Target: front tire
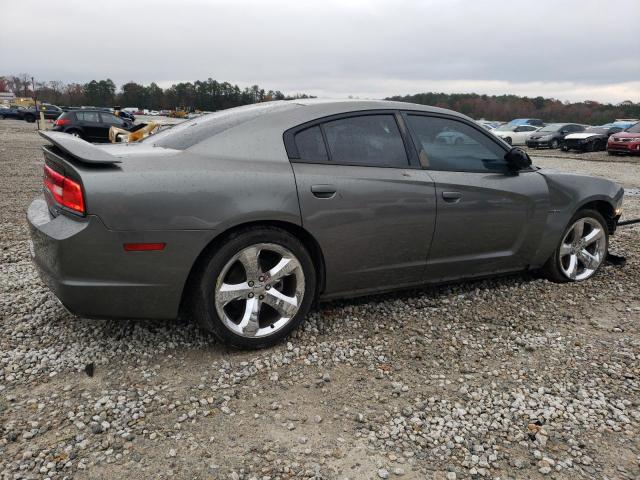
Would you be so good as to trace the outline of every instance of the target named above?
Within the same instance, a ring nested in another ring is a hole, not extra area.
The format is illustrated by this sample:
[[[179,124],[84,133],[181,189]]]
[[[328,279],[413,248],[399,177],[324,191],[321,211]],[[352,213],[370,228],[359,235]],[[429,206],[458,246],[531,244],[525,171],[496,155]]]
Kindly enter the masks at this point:
[[[26,122],[30,123],[34,123],[36,119],[35,116],[31,115],[26,115],[24,118]]]
[[[576,213],[565,230],[558,246],[543,268],[543,273],[549,280],[559,283],[574,282],[587,280],[593,276],[605,260],[608,249],[608,231],[604,217],[597,210],[585,209]]]
[[[550,148],[553,149],[557,149],[559,145],[559,141],[557,139],[553,139],[550,144]]]
[[[229,236],[203,260],[201,270],[194,287],[193,312],[200,324],[223,342],[244,349],[255,349],[271,346],[286,338],[305,318],[313,302],[316,290],[316,273],[312,259],[302,242],[284,230],[272,227],[256,227],[240,231]]]

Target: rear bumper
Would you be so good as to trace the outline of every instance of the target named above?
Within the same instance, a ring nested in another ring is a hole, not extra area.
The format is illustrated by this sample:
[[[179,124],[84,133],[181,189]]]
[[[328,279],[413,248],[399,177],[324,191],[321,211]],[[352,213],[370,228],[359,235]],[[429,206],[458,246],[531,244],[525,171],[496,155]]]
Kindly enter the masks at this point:
[[[203,231],[157,232],[120,232],[107,229],[98,217],[90,215],[85,218],[74,219],[63,215],[52,217],[44,199],[40,196],[32,202],[28,209],[27,216],[32,244],[33,259],[41,278],[68,310],[79,316],[90,318],[144,318],[173,319],[177,317],[182,293],[187,277],[195,259],[207,241]],[[167,246],[164,251],[139,252],[124,252],[123,243],[133,242],[166,242]]]

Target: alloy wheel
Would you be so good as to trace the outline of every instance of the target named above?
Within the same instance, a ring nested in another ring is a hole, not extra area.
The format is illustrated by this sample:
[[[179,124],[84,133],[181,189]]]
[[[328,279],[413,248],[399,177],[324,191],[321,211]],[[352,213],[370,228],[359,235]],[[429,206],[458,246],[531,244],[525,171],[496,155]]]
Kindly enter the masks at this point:
[[[293,253],[280,245],[269,243],[261,243],[244,248],[230,259],[225,265],[217,279],[215,290],[215,306],[219,317],[227,329],[238,335],[245,337],[265,337],[275,333],[287,325],[295,317],[301,306],[305,290],[305,282],[303,270],[299,261]]]
[[[584,280],[592,276],[604,260],[606,253],[607,242],[604,227],[596,219],[589,217],[584,217],[577,220],[566,233],[560,245],[559,254],[560,269],[567,278],[576,281]]]

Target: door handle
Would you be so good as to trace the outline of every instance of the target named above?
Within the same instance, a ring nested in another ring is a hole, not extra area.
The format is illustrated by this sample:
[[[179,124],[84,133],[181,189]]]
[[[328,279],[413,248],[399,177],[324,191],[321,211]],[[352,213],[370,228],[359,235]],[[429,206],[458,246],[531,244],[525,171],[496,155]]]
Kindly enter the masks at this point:
[[[335,194],[337,190],[335,186],[327,184],[323,184],[319,185],[311,185],[311,193],[318,198],[332,198]]]
[[[459,192],[445,191],[443,192],[442,193],[442,197],[445,201],[453,203],[457,203],[462,197],[462,193]]]

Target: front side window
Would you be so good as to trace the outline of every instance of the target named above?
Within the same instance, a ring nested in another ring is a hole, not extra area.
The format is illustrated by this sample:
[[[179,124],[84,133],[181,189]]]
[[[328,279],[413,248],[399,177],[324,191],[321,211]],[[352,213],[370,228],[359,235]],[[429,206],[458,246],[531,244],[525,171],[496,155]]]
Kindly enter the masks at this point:
[[[487,171],[504,171],[507,165],[504,159],[505,151],[495,142],[476,129],[460,121],[444,118],[410,114],[407,118],[417,142],[422,151],[420,155],[423,166],[431,170],[480,172]]]
[[[120,119],[114,115],[107,113],[101,113],[102,121],[104,123],[105,123],[113,125],[120,126],[124,125],[124,120]]]
[[[407,167],[409,164],[404,144],[394,116],[390,114],[375,114],[344,118],[327,122],[323,126],[332,163],[386,167]]]

